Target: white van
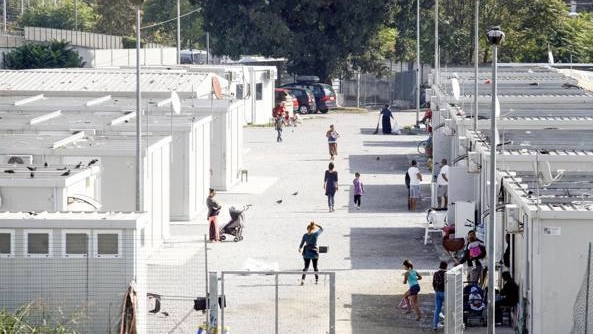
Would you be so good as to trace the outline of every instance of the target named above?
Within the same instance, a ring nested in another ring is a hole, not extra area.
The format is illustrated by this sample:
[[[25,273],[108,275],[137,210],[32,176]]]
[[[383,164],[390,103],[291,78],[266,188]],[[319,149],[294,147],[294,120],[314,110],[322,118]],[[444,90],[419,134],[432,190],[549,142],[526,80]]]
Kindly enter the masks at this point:
[[[212,63],[212,56],[208,57],[207,51],[203,50],[180,50],[180,64],[203,64]]]

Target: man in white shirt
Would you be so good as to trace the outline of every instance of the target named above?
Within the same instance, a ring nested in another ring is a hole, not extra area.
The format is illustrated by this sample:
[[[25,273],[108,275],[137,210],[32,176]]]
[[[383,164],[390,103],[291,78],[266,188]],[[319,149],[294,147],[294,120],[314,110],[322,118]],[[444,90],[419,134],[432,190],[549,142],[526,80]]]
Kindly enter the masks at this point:
[[[438,208],[447,208],[448,204],[448,187],[449,171],[449,167],[446,159],[442,159],[441,163],[441,167],[439,173],[437,177],[437,183],[438,187],[437,190]],[[441,202],[443,203],[441,207]]]
[[[420,184],[422,180],[422,176],[417,166],[417,162],[413,159],[409,168],[407,172],[410,178],[410,188],[409,207],[410,211],[416,211],[416,207],[417,201],[420,197]]]

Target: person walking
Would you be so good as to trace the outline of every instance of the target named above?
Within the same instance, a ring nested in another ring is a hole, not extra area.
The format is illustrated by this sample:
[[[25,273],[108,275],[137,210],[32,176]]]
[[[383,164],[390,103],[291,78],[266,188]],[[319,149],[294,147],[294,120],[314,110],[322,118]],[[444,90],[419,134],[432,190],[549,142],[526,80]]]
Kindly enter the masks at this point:
[[[409,209],[411,211],[416,211],[417,202],[420,197],[420,185],[422,180],[422,176],[417,166],[416,160],[412,160],[409,168],[407,172],[410,178],[410,186]]]
[[[409,288],[404,295],[404,299],[407,306],[407,312],[405,313],[410,313],[413,307],[416,314],[416,320],[418,321],[422,318],[422,314],[419,308],[418,303],[417,297],[420,290],[420,286],[418,282],[422,277],[414,268],[412,262],[408,260],[404,260],[403,265],[405,270],[403,284],[408,284]]]
[[[282,113],[280,113],[276,115],[274,121],[275,125],[275,129],[277,132],[277,142],[282,142],[282,135],[284,123],[284,117]]]
[[[441,261],[439,266],[439,270],[434,273],[432,282],[433,288],[435,292],[435,305],[433,321],[432,327],[435,331],[440,328],[439,323],[442,306],[444,301],[445,281],[445,275],[448,265],[446,261]]]
[[[334,169],[334,165],[332,161],[328,165],[328,170],[325,171],[324,182],[323,186],[325,190],[325,195],[327,196],[328,202],[329,212],[335,211],[334,208],[335,199],[334,201],[335,194],[338,189],[338,173]]]
[[[448,191],[449,171],[449,167],[446,159],[442,159],[441,163],[441,167],[439,173],[437,177],[437,192],[438,208],[448,208]]]
[[[329,129],[326,133],[326,137],[328,140],[329,152],[331,161],[332,160],[334,160],[334,156],[337,156],[337,140],[340,136],[338,132],[335,129],[334,125],[332,124],[331,124]]]
[[[394,119],[391,109],[390,109],[388,104],[385,104],[384,108],[380,111],[382,122],[382,133],[385,134],[390,134],[392,133],[392,129],[391,120]]]
[[[361,205],[361,199],[362,195],[364,192],[364,186],[361,180],[360,179],[360,173],[356,172],[355,174],[355,178],[353,181],[354,202],[355,206],[356,204],[356,209],[359,210]]]
[[[313,268],[315,272],[318,272],[318,267],[319,251],[317,246],[317,242],[319,235],[323,232],[323,228],[318,224],[312,221],[311,221],[306,228],[306,233],[302,237],[299,247],[298,251],[302,254],[304,262],[304,267],[300,285],[304,285],[305,278],[311,262],[313,263]],[[315,275],[315,284],[317,284],[319,277],[317,273]]]
[[[209,194],[207,198],[206,203],[208,210],[209,232],[209,242],[220,242],[220,230],[217,218],[221,210],[222,206],[219,201],[215,199],[216,193],[214,189],[210,188],[209,190]]]

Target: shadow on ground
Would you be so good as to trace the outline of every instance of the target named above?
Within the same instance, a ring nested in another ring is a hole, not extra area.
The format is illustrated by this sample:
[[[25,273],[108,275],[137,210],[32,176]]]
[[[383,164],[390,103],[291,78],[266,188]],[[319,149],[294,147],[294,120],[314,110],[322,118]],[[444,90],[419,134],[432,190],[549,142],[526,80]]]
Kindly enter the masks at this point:
[[[416,317],[414,313],[406,314],[406,310],[399,309],[397,306],[403,297],[403,295],[370,295],[354,294],[352,297],[352,333],[378,334],[391,333],[403,334],[425,332],[432,332],[431,327],[431,323],[433,315],[433,307],[434,293],[421,293],[419,300],[419,305],[423,315],[420,321],[415,321]]]
[[[405,174],[405,170],[409,164],[407,155],[397,155],[391,154],[389,155],[349,155],[349,170],[352,172],[359,172],[362,174]]]
[[[416,148],[418,145],[418,141],[403,141],[405,142],[399,141],[363,141],[363,146],[368,147],[412,147]]]
[[[392,184],[384,185],[370,184],[369,181],[363,179],[365,192],[362,196],[361,200],[362,204],[360,210],[356,210],[353,201],[353,187],[349,186],[350,190],[348,211],[351,213],[366,213],[370,212],[377,213],[398,213],[407,212],[407,195],[408,191],[405,185]]]
[[[423,241],[424,229],[416,227],[387,227],[385,228],[352,228],[350,234],[350,254],[352,269],[384,269],[399,270],[403,268],[402,265],[403,261],[407,259],[414,263],[415,268],[419,268],[419,270],[436,268],[438,264],[436,251],[433,245],[424,245]]]

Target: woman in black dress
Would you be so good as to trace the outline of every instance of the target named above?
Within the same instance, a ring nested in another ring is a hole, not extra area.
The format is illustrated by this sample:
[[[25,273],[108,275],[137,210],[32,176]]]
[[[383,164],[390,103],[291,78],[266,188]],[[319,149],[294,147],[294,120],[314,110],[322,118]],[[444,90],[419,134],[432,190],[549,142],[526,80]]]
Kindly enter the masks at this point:
[[[328,202],[329,212],[334,212],[334,198],[335,194],[338,189],[338,173],[334,169],[334,165],[331,161],[328,166],[328,170],[325,171],[324,184],[325,194],[328,198]]]
[[[391,134],[392,130],[391,119],[393,119],[392,111],[390,110],[389,105],[386,104],[382,110],[381,109],[382,121],[382,130],[383,134]]]

